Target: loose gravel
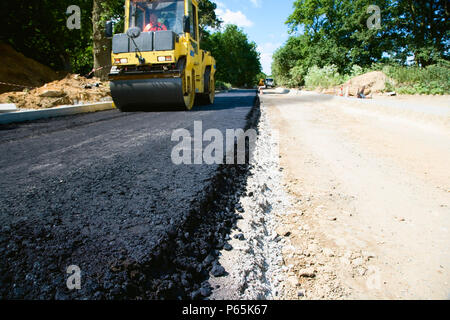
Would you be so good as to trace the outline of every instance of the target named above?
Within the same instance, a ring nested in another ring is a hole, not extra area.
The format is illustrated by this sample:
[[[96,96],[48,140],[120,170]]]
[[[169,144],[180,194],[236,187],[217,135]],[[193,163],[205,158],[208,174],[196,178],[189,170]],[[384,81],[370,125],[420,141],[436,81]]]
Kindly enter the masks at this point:
[[[258,136],[248,174],[244,177],[246,188],[244,193],[234,195],[237,200],[236,213],[241,217],[228,244],[235,249],[231,251],[221,251],[220,263],[224,266],[228,276],[221,278],[215,278],[210,281],[215,289],[211,298],[216,299],[276,299],[281,296],[284,285],[286,268],[283,264],[281,249],[286,240],[277,231],[279,227],[277,216],[283,215],[289,210],[291,202],[282,185],[282,170],[279,165],[278,134],[272,130],[265,110],[262,105],[260,121],[257,127]]]

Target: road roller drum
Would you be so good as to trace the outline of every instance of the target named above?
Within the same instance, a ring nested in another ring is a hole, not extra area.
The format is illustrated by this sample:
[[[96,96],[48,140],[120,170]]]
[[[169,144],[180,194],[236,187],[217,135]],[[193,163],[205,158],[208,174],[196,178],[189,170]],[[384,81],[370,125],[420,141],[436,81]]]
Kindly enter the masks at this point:
[[[215,60],[209,52],[200,49],[200,40],[198,20],[198,0],[126,0],[125,5],[125,33],[112,35],[112,22],[107,22],[107,35],[112,38],[112,66],[109,76],[111,93],[115,106],[122,111],[128,111],[136,109],[145,110],[180,107],[188,110],[192,108],[194,104],[210,104],[214,103],[216,66]]]

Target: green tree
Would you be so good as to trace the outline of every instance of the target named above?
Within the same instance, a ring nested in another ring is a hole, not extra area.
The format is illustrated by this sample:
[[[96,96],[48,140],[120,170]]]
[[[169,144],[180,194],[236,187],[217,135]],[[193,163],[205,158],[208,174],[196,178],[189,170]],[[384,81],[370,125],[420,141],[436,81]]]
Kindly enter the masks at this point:
[[[223,31],[218,31],[205,38],[202,43],[202,47],[212,53],[216,60],[217,70],[216,79],[220,81],[226,82],[238,87],[251,86],[255,85],[255,80],[257,76],[261,71],[260,56],[256,49],[256,44],[250,41],[245,33],[235,25],[227,25]]]
[[[90,45],[92,33],[91,19],[90,14],[92,7],[92,0],[80,0],[75,3],[81,8],[81,29],[69,30],[66,25],[67,16],[66,12],[67,8],[74,3],[69,0],[31,0],[27,1],[2,1],[0,9],[2,28],[1,40],[10,43],[17,51],[57,70],[76,71],[80,72],[89,70],[79,65],[77,61],[86,59],[86,48]],[[92,62],[92,53],[88,53],[87,63]]]
[[[279,83],[290,85],[295,85],[303,82],[304,75],[314,66],[322,68],[328,65],[335,65],[339,74],[351,74],[353,65],[357,65],[363,68],[371,67],[375,63],[393,61],[403,64],[413,55],[417,65],[424,66],[436,63],[444,59],[448,60],[450,39],[448,1],[435,0],[431,1],[403,0],[295,0],[294,5],[294,10],[287,20],[290,30],[291,36],[284,46],[275,53],[272,70]],[[367,11],[368,7],[375,4],[381,9],[381,28],[369,28],[367,22],[372,13]]]
[[[307,41],[307,51],[308,66],[317,65],[321,67],[331,63],[335,64],[341,72],[346,72],[354,64],[366,66],[378,61],[382,58],[383,53],[392,47],[392,39],[384,35],[391,26],[390,20],[391,14],[390,0],[380,0],[376,1],[382,12],[381,29],[369,29],[366,22],[370,16],[366,9],[373,4],[373,0],[297,0],[294,4],[294,12],[289,17],[287,22],[292,32],[298,31],[298,27],[302,27]]]
[[[307,55],[308,45],[309,47],[308,37],[304,35],[296,37],[290,37],[284,46],[275,51],[273,57],[272,70],[272,74],[276,80],[277,84],[289,86],[296,84],[291,83],[291,77],[290,70],[296,66],[308,65],[310,63],[305,60],[310,57]]]
[[[394,3],[392,25],[395,31],[395,48],[394,53],[403,63],[409,55],[414,55],[416,64],[423,67],[437,62],[441,59],[449,60],[450,30],[449,10],[450,5],[447,0],[417,1],[419,0],[399,0]]]
[[[107,79],[111,63],[111,54],[112,44],[110,39],[106,38],[105,31],[105,24],[108,19],[114,18],[117,20],[123,20],[123,8],[125,1],[123,0],[93,0],[92,17],[92,22],[93,30],[92,34],[93,40],[93,63],[95,70],[95,75],[103,80]]]
[[[209,0],[199,0],[199,20],[200,34],[203,39],[205,33],[209,34],[207,30],[209,28],[215,29],[220,27],[222,22],[217,16],[215,12],[217,5],[213,2]]]

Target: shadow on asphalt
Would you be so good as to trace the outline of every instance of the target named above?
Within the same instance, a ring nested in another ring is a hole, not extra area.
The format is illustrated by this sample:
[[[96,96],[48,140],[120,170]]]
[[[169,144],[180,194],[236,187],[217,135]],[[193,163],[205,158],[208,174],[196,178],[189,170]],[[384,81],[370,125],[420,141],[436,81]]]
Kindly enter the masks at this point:
[[[165,107],[157,108],[153,107],[149,109],[145,107],[134,107],[131,109],[127,109],[123,111],[123,113],[146,112],[144,113],[163,112],[192,112],[233,109],[238,108],[243,106],[243,104],[239,103],[241,99],[253,93],[257,93],[255,89],[241,89],[237,90],[231,90],[226,93],[221,93],[216,95],[214,104],[206,105],[194,105],[193,109],[189,111],[182,107]]]
[[[241,100],[246,98],[250,95],[256,93],[256,90],[252,89],[245,90],[244,89],[240,90],[230,90],[228,93],[220,94],[216,96],[214,104],[210,105],[199,106],[195,106],[190,112],[208,111],[217,110],[225,110],[229,109],[229,110],[246,106],[246,100]]]
[[[283,89],[282,92],[276,91],[278,90],[263,90],[263,94],[265,95],[269,94],[272,95],[276,94],[281,95],[279,94],[284,95],[290,93],[290,90],[288,89]]]

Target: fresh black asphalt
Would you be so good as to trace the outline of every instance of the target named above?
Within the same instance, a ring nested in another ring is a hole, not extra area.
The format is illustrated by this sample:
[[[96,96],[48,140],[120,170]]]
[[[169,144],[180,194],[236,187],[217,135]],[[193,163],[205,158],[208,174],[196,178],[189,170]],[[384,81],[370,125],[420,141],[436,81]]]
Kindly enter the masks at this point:
[[[116,110],[0,126],[0,298],[7,299],[185,299],[207,297],[211,289],[206,281],[211,270],[219,275],[224,272],[214,259],[236,220],[233,208],[225,208],[229,202],[226,196],[236,191],[232,185],[244,169],[238,167],[211,165],[174,165],[171,160],[172,149],[177,143],[171,141],[172,131],[184,127],[193,134],[194,121],[203,121],[203,130],[214,128],[222,130],[248,127],[248,115],[255,112],[256,90],[236,90],[216,96],[215,105],[198,107],[191,111],[143,112],[120,113]],[[81,290],[68,290],[66,268],[71,265],[79,266],[82,273]]]

